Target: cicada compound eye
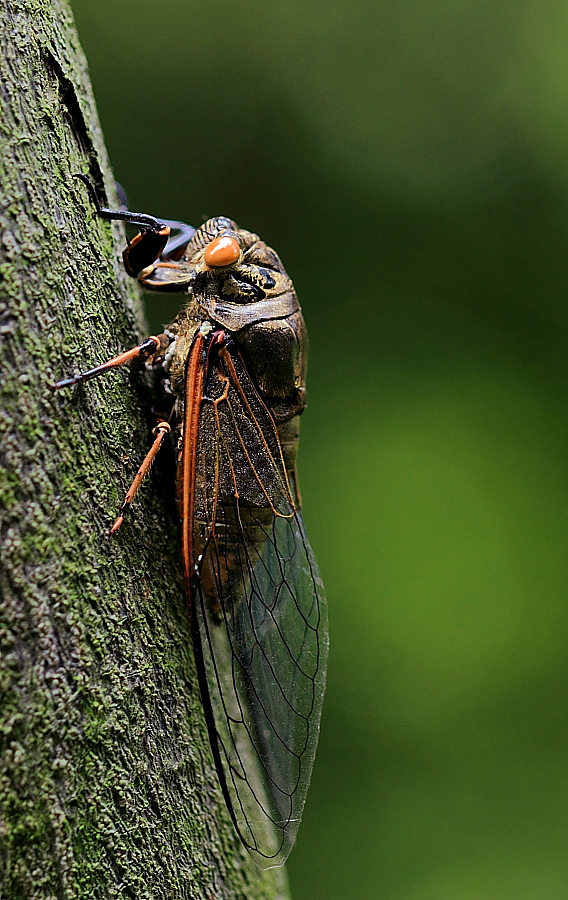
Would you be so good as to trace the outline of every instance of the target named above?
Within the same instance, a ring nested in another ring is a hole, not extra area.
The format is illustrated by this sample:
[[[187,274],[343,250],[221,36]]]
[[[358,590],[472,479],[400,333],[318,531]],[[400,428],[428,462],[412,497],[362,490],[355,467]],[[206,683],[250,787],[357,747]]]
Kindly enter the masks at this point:
[[[240,247],[236,239],[228,235],[223,234],[213,240],[207,247],[205,251],[204,258],[205,263],[209,266],[216,267],[222,267],[230,265],[236,262],[240,256]]]

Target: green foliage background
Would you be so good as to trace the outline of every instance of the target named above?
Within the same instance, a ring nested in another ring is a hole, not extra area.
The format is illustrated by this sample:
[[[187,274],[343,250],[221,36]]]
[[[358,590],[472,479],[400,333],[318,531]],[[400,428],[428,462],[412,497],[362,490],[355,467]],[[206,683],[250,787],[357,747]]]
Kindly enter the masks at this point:
[[[131,208],[199,224],[203,215],[228,214],[276,247],[295,281],[312,337],[308,410],[304,418],[300,467],[307,525],[328,586],[332,634],[329,685],[320,749],[305,818],[289,868],[295,900],[565,900],[568,884],[566,845],[568,769],[568,268],[568,6],[555,0],[449,2],[445,0],[248,0],[167,0],[75,0],[74,6],[116,175],[128,191]],[[147,306],[152,328],[172,318],[178,299],[151,295]]]

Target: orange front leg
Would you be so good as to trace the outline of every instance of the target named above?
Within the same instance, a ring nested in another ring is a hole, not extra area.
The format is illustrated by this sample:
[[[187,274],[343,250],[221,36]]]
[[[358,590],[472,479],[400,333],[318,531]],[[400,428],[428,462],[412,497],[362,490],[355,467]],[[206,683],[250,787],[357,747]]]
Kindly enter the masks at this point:
[[[67,379],[58,382],[51,386],[53,390],[57,390],[79,384],[105,373],[111,369],[118,367],[135,360],[146,360],[157,353],[158,349],[165,349],[169,343],[169,339],[165,334],[159,337],[153,336],[149,337],[136,347],[129,350],[94,368]]]

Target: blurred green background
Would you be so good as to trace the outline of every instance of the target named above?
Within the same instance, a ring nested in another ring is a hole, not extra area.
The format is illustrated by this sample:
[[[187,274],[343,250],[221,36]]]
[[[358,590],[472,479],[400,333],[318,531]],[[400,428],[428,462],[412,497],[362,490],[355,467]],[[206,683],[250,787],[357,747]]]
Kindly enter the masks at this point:
[[[74,8],[117,178],[128,191],[131,208],[199,224],[203,216],[224,213],[261,235],[279,251],[297,287],[311,335],[309,407],[303,421],[300,467],[307,524],[329,593],[332,647],[321,743],[303,825],[289,867],[294,900],[565,900],[568,895],[568,362],[568,4],[551,0],[468,0],[285,0],[141,2],[137,0],[75,0]],[[152,328],[170,321],[178,299],[152,294],[147,305]]]

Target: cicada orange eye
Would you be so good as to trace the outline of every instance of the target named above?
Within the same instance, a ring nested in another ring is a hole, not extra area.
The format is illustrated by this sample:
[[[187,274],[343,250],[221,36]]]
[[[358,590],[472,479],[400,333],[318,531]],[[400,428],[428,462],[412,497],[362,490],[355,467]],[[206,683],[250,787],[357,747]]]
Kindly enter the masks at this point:
[[[236,262],[240,255],[240,248],[236,239],[227,235],[221,235],[215,239],[210,243],[205,251],[204,260],[207,265],[215,267],[222,267],[230,265]]]

